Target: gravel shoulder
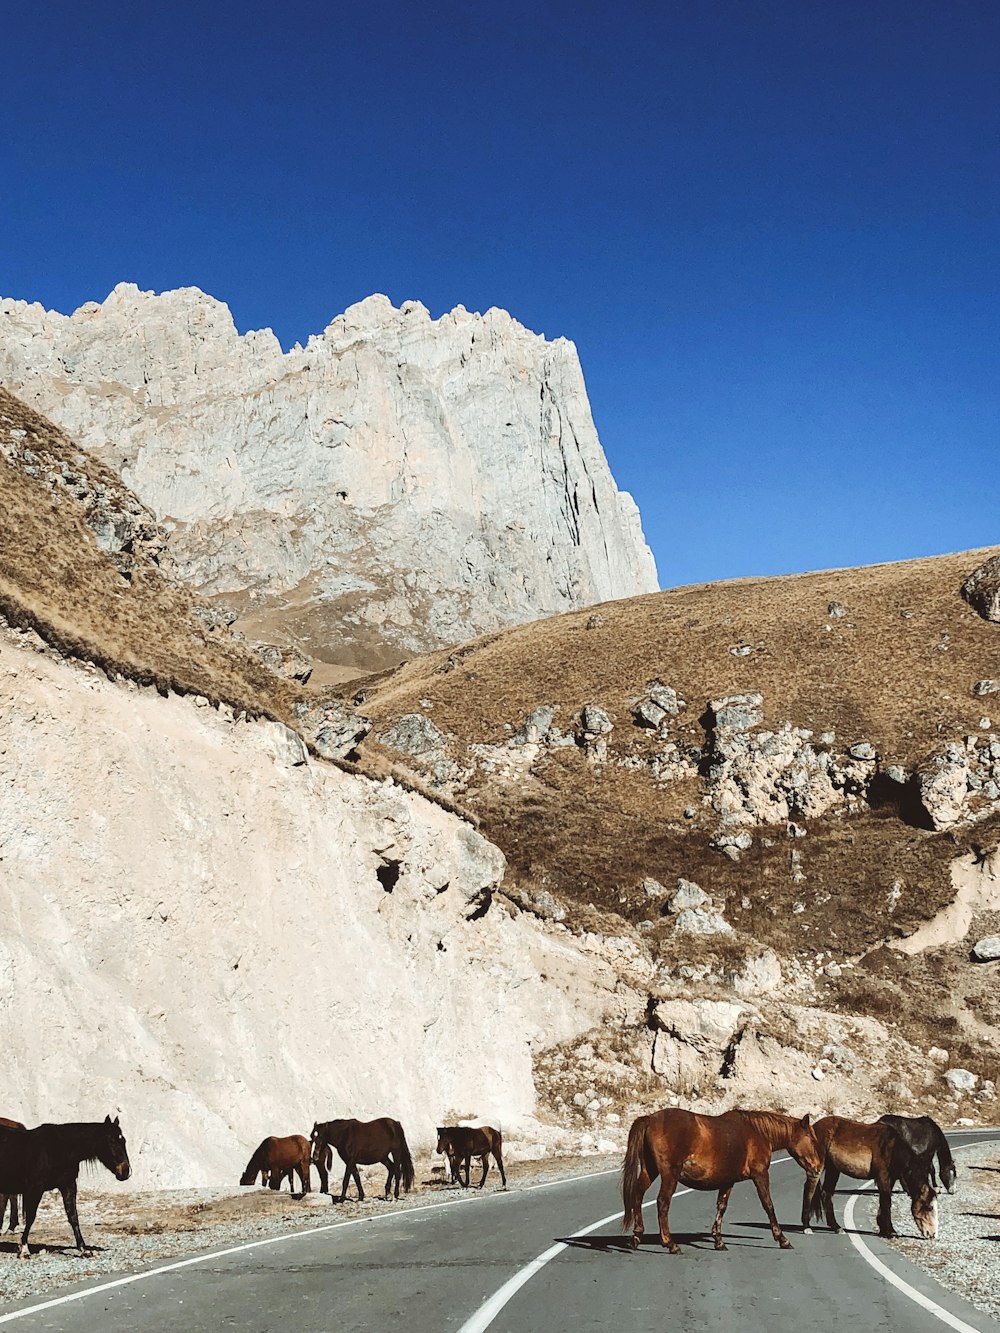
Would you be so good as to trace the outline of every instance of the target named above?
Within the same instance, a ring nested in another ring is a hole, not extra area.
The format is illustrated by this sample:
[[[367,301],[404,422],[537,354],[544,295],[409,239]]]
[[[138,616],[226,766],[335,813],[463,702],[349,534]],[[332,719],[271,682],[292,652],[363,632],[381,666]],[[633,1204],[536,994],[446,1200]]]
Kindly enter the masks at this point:
[[[939,1236],[933,1243],[918,1238],[905,1196],[897,1193],[893,1201],[893,1217],[901,1238],[893,1243],[895,1248],[949,1290],[955,1292],[995,1319],[1000,1319],[1000,1285],[996,1279],[1000,1270],[1000,1149],[995,1142],[971,1145],[953,1150],[958,1172],[954,1195],[939,1195]],[[862,1194],[862,1206],[856,1210],[862,1225],[874,1229],[875,1200]],[[842,1205],[843,1194],[838,1196],[838,1213]]]
[[[76,1250],[59,1194],[51,1193],[44,1197],[30,1239],[32,1259],[18,1261],[16,1238],[6,1231],[0,1239],[0,1306],[52,1293],[70,1283],[121,1276],[202,1251],[229,1247],[339,1221],[372,1216],[478,1195],[476,1188],[467,1192],[447,1182],[443,1167],[418,1162],[418,1179],[412,1192],[388,1204],[380,1198],[386,1173],[380,1168],[361,1172],[367,1197],[363,1203],[332,1204],[331,1196],[314,1192],[303,1197],[261,1188],[222,1187],[197,1189],[144,1191],[97,1188],[83,1175],[79,1196],[80,1229],[95,1255],[82,1258]],[[555,1158],[507,1165],[509,1191],[620,1167],[620,1155]],[[499,1175],[491,1169],[483,1194],[500,1190]]]

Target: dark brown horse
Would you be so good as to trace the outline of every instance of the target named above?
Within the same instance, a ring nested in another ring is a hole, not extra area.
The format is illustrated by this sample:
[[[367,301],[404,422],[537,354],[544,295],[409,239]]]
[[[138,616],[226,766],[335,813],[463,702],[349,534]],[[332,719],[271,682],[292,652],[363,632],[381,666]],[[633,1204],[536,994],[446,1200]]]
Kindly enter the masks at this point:
[[[295,1135],[284,1137],[268,1137],[263,1140],[250,1159],[240,1181],[240,1185],[253,1185],[260,1174],[262,1184],[274,1190],[279,1190],[286,1176],[291,1190],[294,1185],[294,1173],[298,1173],[304,1194],[311,1191],[310,1160],[310,1143],[303,1135]]]
[[[88,1258],[92,1253],[85,1244],[79,1224],[76,1199],[79,1169],[82,1162],[99,1162],[122,1182],[131,1175],[125,1140],[116,1117],[113,1122],[108,1116],[104,1122],[85,1122],[42,1125],[30,1130],[0,1129],[0,1194],[22,1194],[24,1206],[24,1227],[19,1248],[20,1258],[29,1258],[28,1238],[42,1195],[49,1190],[59,1189],[79,1252]]]
[[[452,1180],[456,1180],[466,1188],[470,1185],[471,1157],[479,1157],[482,1167],[482,1175],[478,1188],[483,1188],[489,1169],[489,1160],[491,1153],[501,1174],[502,1186],[506,1188],[506,1177],[502,1154],[502,1137],[500,1131],[487,1125],[479,1127],[437,1127],[438,1138],[436,1152],[447,1155],[451,1168]],[[464,1164],[465,1174],[464,1184],[461,1179],[461,1169]]]
[[[677,1109],[668,1109],[637,1118],[631,1127],[622,1172],[622,1189],[624,1208],[622,1231],[633,1230],[632,1248],[638,1248],[643,1236],[642,1202],[649,1185],[659,1175],[662,1179],[657,1201],[661,1244],[673,1255],[680,1251],[670,1234],[668,1216],[670,1203],[678,1183],[698,1190],[718,1190],[716,1217],[711,1232],[716,1250],[726,1250],[721,1231],[723,1217],[734,1184],[749,1179],[754,1182],[775,1239],[782,1248],[792,1248],[777,1222],[770,1193],[768,1170],[774,1150],[785,1147],[811,1180],[818,1178],[822,1165],[822,1154],[807,1115],[801,1119],[768,1111],[736,1110],[715,1117]]]
[[[8,1195],[0,1193],[0,1229],[2,1229],[4,1215],[7,1210],[8,1202],[10,1207],[9,1223],[8,1230],[15,1233],[19,1225],[18,1202],[18,1194]],[[0,1117],[0,1127],[23,1131],[27,1128],[23,1123],[4,1117]]]
[[[877,1222],[880,1237],[891,1238],[896,1235],[892,1220],[891,1205],[893,1185],[900,1180],[911,1200],[911,1212],[920,1234],[928,1239],[937,1235],[937,1196],[929,1177],[929,1167],[896,1132],[892,1125],[883,1121],[868,1124],[836,1116],[819,1119],[814,1128],[825,1162],[823,1181],[807,1180],[803,1195],[802,1224],[807,1232],[811,1220],[819,1220],[825,1208],[827,1224],[835,1233],[841,1231],[834,1212],[833,1197],[841,1172],[856,1179],[873,1179],[880,1195]]]
[[[339,1202],[345,1202],[351,1176],[357,1185],[359,1202],[365,1198],[357,1166],[381,1163],[388,1171],[384,1199],[389,1200],[394,1183],[394,1197],[399,1199],[400,1185],[408,1192],[414,1183],[414,1168],[403,1130],[398,1121],[385,1117],[369,1122],[362,1122],[355,1119],[340,1119],[314,1124],[311,1137],[313,1162],[318,1166],[325,1149],[335,1148],[345,1164],[345,1173]]]
[[[880,1117],[880,1121],[890,1124],[906,1145],[911,1148],[926,1169],[931,1185],[937,1187],[937,1177],[934,1167],[934,1160],[936,1156],[942,1184],[950,1195],[954,1191],[957,1169],[944,1132],[934,1119],[926,1115],[917,1117],[886,1114]]]

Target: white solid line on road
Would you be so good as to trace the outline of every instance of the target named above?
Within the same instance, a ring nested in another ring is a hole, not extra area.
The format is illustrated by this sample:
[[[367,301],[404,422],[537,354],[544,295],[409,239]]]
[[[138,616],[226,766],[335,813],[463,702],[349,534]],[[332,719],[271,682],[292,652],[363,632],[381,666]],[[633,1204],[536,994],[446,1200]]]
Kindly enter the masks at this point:
[[[372,1215],[286,1233],[163,1264],[140,1273],[131,1274],[57,1297],[44,1300],[0,1316],[0,1325],[10,1323],[36,1313],[78,1301],[107,1291],[132,1285],[166,1273],[190,1267],[228,1256],[370,1222],[374,1223],[398,1220],[416,1214],[478,1201],[482,1202],[503,1198],[515,1198],[523,1193],[537,1191],[618,1173],[618,1167],[524,1187],[520,1189],[499,1191],[484,1196],[460,1195],[456,1198],[435,1203],[400,1209],[390,1214]]]
[[[569,1241],[556,1243],[521,1269],[501,1287],[459,1329],[457,1333],[483,1333],[517,1292],[553,1259],[569,1248]],[[621,1208],[613,1213],[573,1233],[569,1240],[583,1237],[620,1218]],[[690,1189],[675,1190],[674,1196],[694,1192]],[[655,1198],[643,1204],[643,1208],[653,1206],[656,1202]]]
[[[570,1247],[568,1242],[558,1242],[517,1272],[483,1305],[459,1328],[458,1333],[483,1333],[517,1292],[553,1259]],[[585,1236],[618,1219],[620,1211],[599,1220],[574,1233],[569,1240]],[[689,1187],[675,1190],[674,1197],[693,1192]],[[773,1158],[771,1166],[792,1160],[790,1157]],[[653,1206],[656,1202],[654,1198],[643,1204],[644,1208]]]
[[[981,1333],[975,1327],[953,1315],[912,1286],[880,1260],[868,1246],[856,1229],[854,1211],[856,1202],[861,1196],[860,1192],[852,1195],[844,1208],[844,1227],[850,1241],[869,1265],[884,1278],[910,1299],[958,1333]]]

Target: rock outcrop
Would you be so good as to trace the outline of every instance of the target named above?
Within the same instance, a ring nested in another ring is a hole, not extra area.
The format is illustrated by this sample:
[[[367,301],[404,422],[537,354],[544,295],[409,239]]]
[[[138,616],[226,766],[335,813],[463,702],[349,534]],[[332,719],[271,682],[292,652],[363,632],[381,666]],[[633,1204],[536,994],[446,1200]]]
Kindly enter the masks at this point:
[[[459,307],[435,321],[418,301],[394,308],[385,296],[371,296],[334,319],[324,332],[285,354],[270,329],[239,335],[227,306],[192,288],[155,295],[121,283],[102,304],[86,304],[69,317],[17,300],[0,300],[0,381],[100,455],[172,530],[171,549],[180,572],[207,596],[225,594],[241,611],[280,612],[281,634],[315,656],[371,667],[536,617],[656,589],[656,573],[632,498],[616,489],[597,436],[575,347],[531,333],[500,309],[479,316]]]

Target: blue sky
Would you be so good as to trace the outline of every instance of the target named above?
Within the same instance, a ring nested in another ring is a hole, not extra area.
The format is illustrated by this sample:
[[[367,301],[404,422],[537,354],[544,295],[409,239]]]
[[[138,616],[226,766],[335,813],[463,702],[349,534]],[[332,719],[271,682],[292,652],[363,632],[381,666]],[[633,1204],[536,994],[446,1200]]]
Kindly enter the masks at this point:
[[[0,148],[0,292],[68,310],[127,279],[157,290],[194,283],[229,303],[240,328],[272,326],[287,347],[372,290],[424,301],[435,315],[457,304],[506,307],[531,328],[578,343],[600,433],[618,482],[635,494],[665,584],[895,559],[1000,542],[996,503],[1000,260],[1000,8],[981,0],[840,0],[692,0],[686,3],[372,3],[78,5],[57,1],[5,13],[4,114]]]

